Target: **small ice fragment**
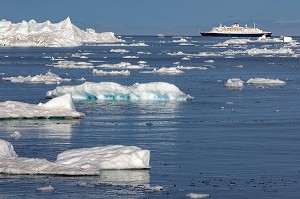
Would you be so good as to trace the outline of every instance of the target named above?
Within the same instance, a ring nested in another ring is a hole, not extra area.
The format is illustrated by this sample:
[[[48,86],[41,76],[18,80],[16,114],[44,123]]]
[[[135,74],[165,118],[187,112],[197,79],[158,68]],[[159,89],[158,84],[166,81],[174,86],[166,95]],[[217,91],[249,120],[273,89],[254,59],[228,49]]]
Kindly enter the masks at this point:
[[[164,190],[163,186],[155,185],[157,186],[152,186],[148,184],[146,185],[144,185],[143,189],[144,187],[145,191],[158,192],[159,192]]]
[[[197,199],[202,198],[209,197],[209,194],[202,194],[190,193],[186,195],[188,197],[193,199]]]
[[[22,137],[23,136],[19,133],[21,132],[16,131],[10,134],[10,136],[11,138],[18,139]]]
[[[54,191],[54,187],[53,187],[50,185],[46,187],[39,187],[36,189],[37,191],[46,192],[53,192]]]

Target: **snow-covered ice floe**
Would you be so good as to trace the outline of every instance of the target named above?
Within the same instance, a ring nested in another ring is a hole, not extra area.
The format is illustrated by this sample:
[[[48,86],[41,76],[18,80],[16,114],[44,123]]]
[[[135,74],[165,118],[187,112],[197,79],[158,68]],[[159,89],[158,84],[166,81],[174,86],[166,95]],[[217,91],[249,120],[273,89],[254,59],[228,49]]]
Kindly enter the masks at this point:
[[[37,105],[20,102],[12,101],[0,102],[0,119],[27,119],[46,118],[44,119],[53,118],[66,118],[64,119],[73,118],[79,118],[84,116],[84,114],[76,111],[72,98],[71,94],[67,94],[51,100],[44,104],[40,103]]]
[[[184,73],[184,72],[180,70],[175,67],[168,67],[170,68],[166,67],[162,67],[158,69],[154,69],[153,72],[153,73],[162,74],[172,74],[172,75]]]
[[[63,60],[64,61],[59,61],[55,63],[46,65],[48,66],[52,66],[56,68],[70,68],[85,69],[89,69],[94,68],[93,64],[88,62],[79,62]]]
[[[259,87],[264,86],[274,86],[285,85],[286,83],[287,82],[278,79],[262,78],[251,78],[245,82],[247,83],[247,84]],[[233,79],[228,79],[226,83],[225,84],[226,87],[231,88],[243,88],[244,86],[244,81],[238,78],[231,78]]]
[[[248,80],[247,83],[253,85],[270,85],[268,86],[277,85],[285,85],[286,83],[287,82],[278,79],[262,78],[252,78]]]
[[[125,86],[112,82],[104,82],[96,83],[90,82],[86,82],[76,86],[59,86],[55,89],[46,93],[47,97],[55,97],[63,95],[67,93],[72,94],[73,99],[80,100],[98,100],[139,101],[184,101],[193,99],[193,97],[182,92],[179,88],[172,84],[164,82],[156,82],[146,83],[142,84],[136,83],[131,86]]]
[[[104,64],[96,66],[94,67],[99,68],[111,68],[118,69],[116,68],[121,69],[140,69],[144,68],[144,65],[143,64],[135,65],[130,64],[132,63],[126,62],[119,62],[121,63],[113,64]]]
[[[19,157],[15,151],[13,146],[10,142],[0,139],[0,173],[11,174],[30,174],[35,175],[40,174],[63,175],[98,175],[102,169],[149,169],[150,154],[150,150],[144,150],[138,147],[133,146],[111,145],[102,147],[84,148],[68,150],[58,154],[56,162],[51,162],[45,159],[33,158]]]
[[[92,73],[96,75],[113,75],[118,76],[116,75],[121,76],[126,76],[130,75],[130,71],[129,70],[113,71],[105,71],[101,70],[93,69]]]
[[[49,71],[44,75],[40,74],[41,75],[23,77],[24,76],[12,77],[4,77],[1,79],[5,80],[10,81],[14,83],[36,83],[53,84],[58,84],[61,82],[67,81],[71,81],[71,79],[64,79],[53,73]]]
[[[123,41],[115,37],[114,33],[110,32],[96,33],[94,29],[87,29],[84,31],[73,25],[69,17],[68,18],[58,23],[51,23],[49,20],[42,23],[38,23],[34,20],[30,20],[29,22],[23,21],[20,23],[13,24],[11,21],[4,20],[0,21],[0,39],[2,46],[33,46],[56,47],[66,47],[79,46],[85,43],[103,42],[104,43],[121,42]]]

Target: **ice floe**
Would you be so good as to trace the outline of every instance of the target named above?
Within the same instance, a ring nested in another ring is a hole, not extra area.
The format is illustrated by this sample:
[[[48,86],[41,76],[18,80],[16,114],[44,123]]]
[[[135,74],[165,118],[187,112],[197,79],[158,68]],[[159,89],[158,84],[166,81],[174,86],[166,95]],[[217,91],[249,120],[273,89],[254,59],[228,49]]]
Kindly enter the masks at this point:
[[[242,88],[244,87],[243,83],[244,85],[244,81],[238,78],[231,78],[233,79],[228,79],[226,83],[225,84],[226,87],[233,88]]]
[[[197,199],[209,197],[209,194],[200,194],[194,193],[190,193],[186,195],[188,197],[192,199]]]
[[[55,97],[63,95],[67,93],[72,94],[73,99],[80,100],[114,100],[137,101],[184,101],[193,99],[193,97],[182,92],[179,88],[172,84],[164,82],[156,82],[146,83],[142,84],[136,83],[131,86],[125,86],[112,82],[102,82],[98,83],[88,82],[83,83],[83,84],[75,86],[59,86],[55,89],[47,92],[46,97]]]
[[[133,146],[112,145],[101,147],[84,148],[67,150],[57,155],[57,159],[55,162],[51,162],[45,159],[33,158],[19,157],[15,151],[13,146],[10,142],[0,139],[0,173],[11,174],[30,174],[35,175],[40,174],[63,175],[96,175],[100,174],[100,170],[107,169],[149,169],[150,155],[150,151],[141,149],[141,148]]]
[[[39,187],[36,189],[37,191],[46,192],[53,192],[54,190],[54,186],[53,188],[50,184],[49,186],[43,187]]]
[[[51,23],[49,20],[42,23],[38,23],[34,20],[27,21],[23,21],[19,23],[14,24],[10,21],[4,20],[0,21],[0,41],[3,46],[34,46],[57,47],[64,47],[79,46],[86,42],[103,42],[108,43],[115,42],[119,42],[123,41],[115,37],[114,33],[110,32],[96,33],[94,29],[88,29],[84,31],[73,25],[69,17],[68,18],[58,23]]]
[[[252,85],[258,87],[270,86],[274,86],[285,85],[286,83],[287,82],[278,79],[262,78],[251,78],[246,81],[247,84]],[[238,78],[231,78],[233,79],[228,79],[226,83],[225,84],[226,87],[231,88],[243,88],[245,82],[242,80]]]
[[[178,40],[174,40],[171,42],[178,43],[184,43],[189,41],[185,40],[187,39],[181,38]]]
[[[248,84],[257,85],[270,85],[268,86],[277,85],[285,85],[286,83],[285,81],[277,79],[263,78],[252,78],[247,81]]]
[[[12,77],[4,77],[1,79],[5,80],[10,81],[14,83],[36,83],[53,84],[58,84],[61,82],[67,81],[71,81],[71,79],[67,79],[67,78],[64,79],[53,73],[49,71],[44,75],[40,74],[41,75],[23,77],[24,76]]]
[[[40,103],[37,105],[20,102],[12,101],[0,102],[0,119],[15,119],[19,118],[21,119],[25,119],[46,118],[44,119],[53,118],[79,118],[84,116],[84,114],[76,111],[72,98],[71,94],[67,94],[51,100],[44,104]]]
[[[166,67],[162,67],[158,69],[153,69],[153,73],[162,74],[174,74],[172,75],[177,74],[184,73],[184,72],[180,70],[176,67],[168,67],[170,68]]]
[[[105,71],[101,70],[93,69],[93,74],[98,75],[113,75],[118,76],[116,75],[121,76],[126,76],[130,75],[130,71],[129,70],[113,71]]]
[[[130,51],[123,49],[111,49],[110,52],[119,53],[127,53]]]
[[[55,63],[49,64],[46,66],[52,66],[56,68],[70,68],[85,69],[89,69],[94,68],[93,64],[88,62],[80,62],[70,61],[64,60],[66,61],[59,61]]]
[[[113,64],[104,64],[96,66],[94,67],[101,68],[106,68],[121,69],[140,69],[144,68],[144,65],[143,64],[135,65],[130,64],[132,63],[126,62],[119,62],[121,63]]]

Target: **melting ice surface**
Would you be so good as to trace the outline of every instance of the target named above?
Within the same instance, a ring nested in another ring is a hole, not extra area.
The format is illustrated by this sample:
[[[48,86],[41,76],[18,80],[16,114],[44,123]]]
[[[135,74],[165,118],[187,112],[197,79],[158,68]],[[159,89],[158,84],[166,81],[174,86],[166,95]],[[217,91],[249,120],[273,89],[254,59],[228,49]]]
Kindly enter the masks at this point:
[[[38,23],[34,20],[30,20],[29,22],[23,21],[20,23],[13,24],[11,21],[4,20],[0,21],[0,45],[7,46],[34,46],[57,47],[61,47],[80,46],[84,42],[104,42],[108,43],[113,42],[120,42],[121,40],[117,39],[112,32],[96,33],[94,29],[88,29],[84,31],[73,25],[69,17],[66,19],[58,23],[54,24],[48,21],[42,23]]]
[[[47,97],[55,97],[63,95],[67,93],[72,94],[73,99],[82,100],[114,100],[137,101],[184,101],[193,99],[193,97],[182,92],[179,88],[172,84],[164,82],[154,82],[141,84],[137,83],[131,86],[124,86],[116,83],[110,82],[103,82],[97,83],[87,82],[80,85],[74,86],[59,86],[55,89],[46,93]]]
[[[63,152],[57,155],[57,159],[55,162],[51,162],[45,159],[19,157],[15,151],[13,146],[10,142],[0,139],[0,173],[11,174],[41,174],[64,175],[97,175],[101,169],[146,169],[150,168],[149,164],[150,158],[150,150],[143,150],[138,147],[132,146],[114,145],[102,147],[85,148],[69,150]]]
[[[20,102],[12,101],[0,102],[0,119],[7,119],[24,118],[28,119],[31,118],[79,118],[85,115],[84,114],[76,111],[72,98],[71,94],[67,94],[51,100],[44,104],[40,103],[37,105]]]

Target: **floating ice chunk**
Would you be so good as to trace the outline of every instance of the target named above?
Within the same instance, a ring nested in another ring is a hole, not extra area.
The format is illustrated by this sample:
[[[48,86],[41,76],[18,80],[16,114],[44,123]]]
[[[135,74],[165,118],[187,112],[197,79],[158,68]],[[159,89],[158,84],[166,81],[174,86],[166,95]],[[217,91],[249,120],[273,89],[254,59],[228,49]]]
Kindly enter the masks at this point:
[[[180,60],[190,60],[190,57],[184,57]]]
[[[46,192],[53,192],[54,190],[54,186],[53,188],[50,184],[49,186],[43,187],[39,187],[36,189],[37,191]]]
[[[169,55],[174,56],[181,55],[185,55],[187,54],[181,51],[178,52],[168,53],[166,54]]]
[[[100,169],[149,169],[150,154],[150,150],[142,150],[141,148],[133,146],[111,145],[111,146],[75,149],[65,151],[57,155],[57,160],[53,162],[48,161],[45,159],[18,157],[11,143],[0,139],[0,173],[11,174],[40,174],[63,175],[98,175]]]
[[[129,70],[115,71],[105,71],[101,70],[93,69],[93,74],[100,75],[115,75],[115,76],[117,75],[122,76],[126,76],[130,75],[130,71]]]
[[[137,101],[146,101],[144,100],[153,101],[184,101],[194,99],[191,96],[186,94],[179,90],[179,88],[172,84],[164,82],[154,82],[142,84],[137,83],[131,86],[124,86],[116,83],[110,82],[103,82],[97,83],[87,82],[80,85],[74,86],[59,86],[55,89],[51,91],[48,91],[46,95],[49,97],[55,97],[63,95],[67,93],[72,94],[73,99],[82,100],[96,100],[94,99],[103,100],[114,100]]]
[[[90,69],[94,67],[92,63],[87,62],[83,62],[67,61],[59,61],[56,63],[54,63],[46,66],[52,66],[56,68],[71,68],[86,69]]]
[[[30,118],[79,118],[85,115],[84,114],[76,111],[73,102],[71,95],[67,94],[68,95],[63,95],[58,98],[53,99],[44,104],[42,103],[36,105],[19,102],[12,101],[0,102],[0,119]]]
[[[153,73],[164,74],[171,74],[175,75],[173,74],[179,74],[184,72],[180,70],[175,67],[168,67],[170,68],[164,67],[162,67],[158,69],[154,69],[153,72]]]
[[[175,68],[182,70],[189,70],[194,69],[205,70],[209,69],[207,67],[197,66],[178,66]]]
[[[120,62],[122,63],[114,64],[104,64],[96,66],[94,67],[101,68],[112,68],[127,69],[139,69],[144,68],[144,65],[131,65],[130,63],[126,62]]]
[[[125,56],[122,58],[127,59],[136,59],[140,57],[135,56]]]
[[[245,82],[238,78],[231,78],[233,79],[228,79],[226,83],[225,84],[226,87],[233,88],[242,88],[245,86],[243,85],[244,83]]]
[[[152,192],[159,192],[164,191],[164,190],[163,186],[155,185],[157,186],[152,186],[148,184],[144,185],[142,187],[145,191]]]
[[[294,41],[293,40],[292,37],[290,37],[284,36],[283,38],[283,42],[285,43],[289,43]]]
[[[25,77],[21,76],[15,77],[5,77],[1,79],[5,80],[10,81],[14,83],[36,83],[53,84],[57,84],[64,81],[71,81],[71,79],[64,79],[53,73],[49,71],[44,75],[37,75],[32,77],[30,76]]]
[[[263,48],[265,49],[263,49],[253,48],[249,50],[246,50],[245,54],[246,53],[250,55],[267,54],[294,54],[293,50],[289,48],[272,49]]]
[[[87,169],[91,168],[99,170],[102,169],[146,169],[150,168],[149,164],[150,158],[150,150],[142,150],[141,148],[132,146],[112,145],[113,146],[98,147],[88,148],[74,149],[65,151],[57,155],[57,159],[55,163],[61,165],[68,165]]]
[[[130,51],[123,49],[111,49],[110,52],[119,53],[127,53]]]
[[[171,42],[177,43],[181,43],[188,42],[186,39],[182,38],[178,39],[180,40],[174,40]]]
[[[16,139],[20,139],[22,136],[20,132],[16,131],[15,131],[9,135],[11,136],[9,137]]]
[[[249,39],[230,39],[228,40],[227,40],[223,43],[225,44],[238,45],[236,44],[240,45],[243,44],[247,44],[247,43],[252,41]]]
[[[190,193],[186,195],[188,197],[192,199],[196,199],[209,197],[209,194],[202,194]]]
[[[262,78],[252,78],[247,81],[248,84],[259,85],[270,85],[268,86],[277,85],[285,85],[286,83],[287,82],[278,79]]]

